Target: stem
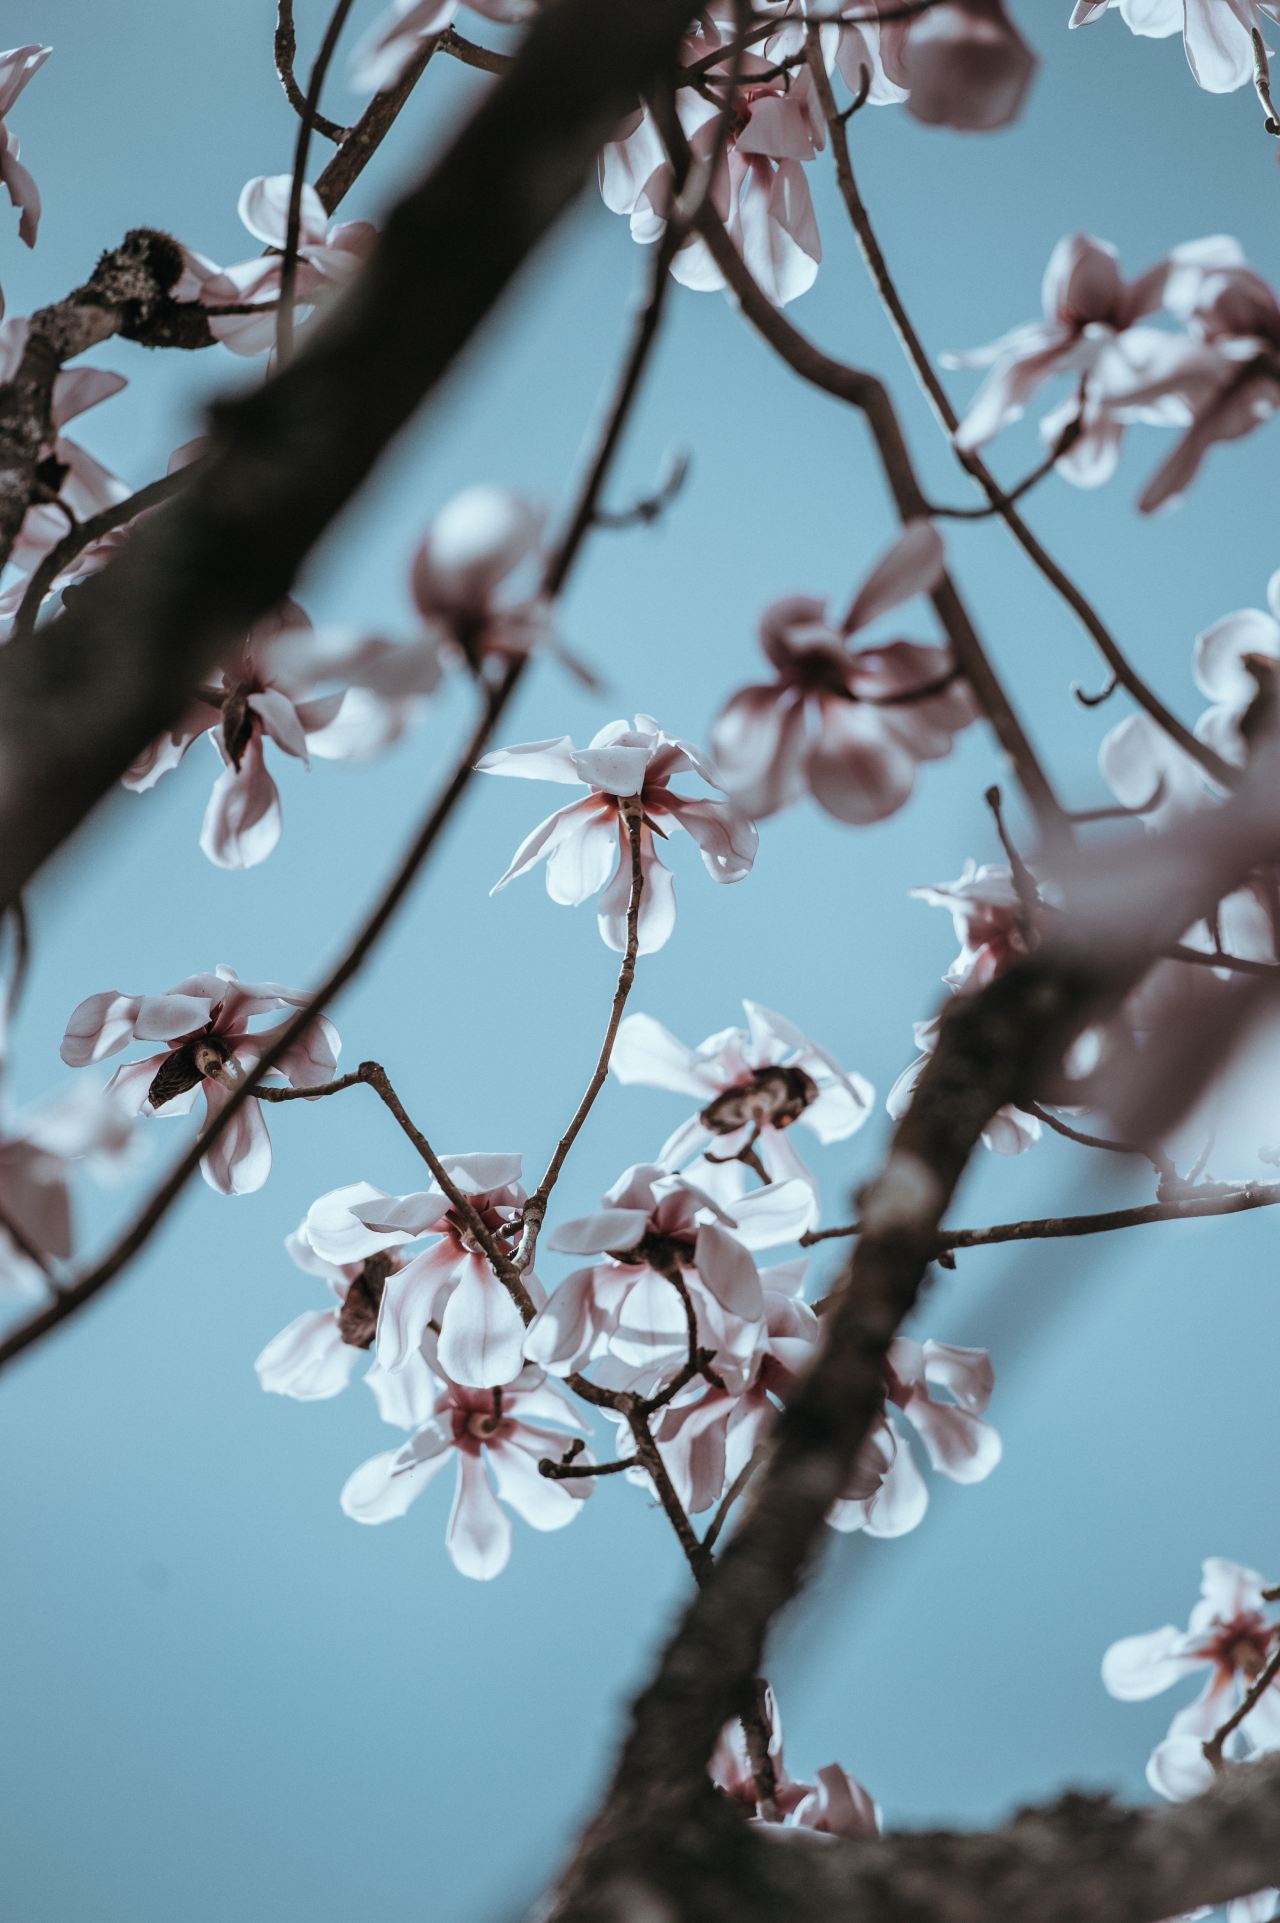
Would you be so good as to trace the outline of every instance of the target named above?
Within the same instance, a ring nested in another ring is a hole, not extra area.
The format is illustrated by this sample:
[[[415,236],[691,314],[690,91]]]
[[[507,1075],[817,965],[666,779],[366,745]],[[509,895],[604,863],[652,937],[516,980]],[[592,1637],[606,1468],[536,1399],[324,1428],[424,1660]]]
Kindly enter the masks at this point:
[[[1142,1156],[1149,1161],[1162,1181],[1177,1181],[1177,1172],[1172,1163],[1159,1150],[1091,1133],[1078,1129],[1035,1102],[1025,1102],[1018,1105],[1055,1133],[1079,1145],[1121,1154]]]
[[[703,1547],[710,1553],[721,1534],[733,1506],[744,1492],[756,1471],[762,1464],[767,1454],[767,1449],[758,1446],[739,1471],[722,1497],[703,1539]]]
[[[277,318],[277,356],[282,365],[292,352],[294,332],[294,290],[297,271],[302,199],[308,156],[322,88],[341,33],[354,0],[337,0],[316,59],[312,67],[296,140]]]
[[[1253,1710],[1267,1689],[1280,1673],[1280,1645],[1278,1645],[1234,1711],[1202,1745],[1203,1754],[1216,1772],[1224,1768],[1223,1748],[1226,1740]]]
[[[308,109],[295,75],[296,35],[292,0],[278,0],[277,23],[274,38],[274,54],[277,72],[288,102],[301,117],[305,119]],[[318,132],[335,143],[341,143],[351,131],[313,110],[312,124]]]
[[[588,1085],[571,1120],[554,1151],[543,1178],[524,1208],[524,1235],[515,1268],[522,1273],[531,1268],[549,1199],[567,1158],[605,1082],[620,1021],[634,981],[639,944],[639,915],[644,884],[643,861],[643,805],[638,795],[619,797],[619,807],[630,847],[631,879],[627,915],[626,946],[601,1047]]]

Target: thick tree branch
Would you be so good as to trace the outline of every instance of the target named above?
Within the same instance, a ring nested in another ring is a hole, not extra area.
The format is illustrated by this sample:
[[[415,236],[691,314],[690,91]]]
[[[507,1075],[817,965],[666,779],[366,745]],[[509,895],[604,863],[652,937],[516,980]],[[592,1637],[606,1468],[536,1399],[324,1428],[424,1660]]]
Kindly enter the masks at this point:
[[[672,63],[692,0],[561,0],[534,21],[515,63],[432,171],[392,210],[375,254],[350,294],[273,381],[217,411],[209,455],[189,488],[37,640],[13,642],[0,656],[0,908],[8,902],[142,749],[176,718],[192,688],[289,589],[303,560],[482,322],[523,262],[576,194],[597,149],[638,94]],[[0,436],[15,424],[13,395],[0,399]]]

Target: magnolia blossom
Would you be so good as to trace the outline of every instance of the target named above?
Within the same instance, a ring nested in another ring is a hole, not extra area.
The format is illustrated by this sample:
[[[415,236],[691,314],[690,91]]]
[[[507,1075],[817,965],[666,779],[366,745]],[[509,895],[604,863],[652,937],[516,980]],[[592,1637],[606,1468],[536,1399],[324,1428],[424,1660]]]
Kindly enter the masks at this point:
[[[628,818],[640,814],[640,859],[643,882],[639,911],[639,954],[659,950],[671,935],[675,918],[674,882],[656,852],[654,838],[672,827],[686,830],[699,845],[704,865],[715,880],[729,884],[745,877],[753,863],[759,839],[753,823],[730,802],[685,796],[668,785],[678,774],[695,773],[715,789],[721,786],[716,770],[691,742],[666,735],[650,716],[639,714],[631,728],[621,719],[600,730],[585,749],[576,748],[568,736],[525,744],[489,753],[476,765],[479,771],[586,787],[586,797],[554,812],[525,838],[493,894],[546,858],[546,888],[553,901],[575,906],[605,888],[597,919],[606,946],[625,952],[632,869]]]
[[[219,683],[198,695],[176,727],[149,748],[122,778],[126,788],[143,792],[179,764],[198,735],[205,733],[222,768],[211,793],[200,835],[200,848],[216,866],[239,870],[260,864],[274,850],[283,828],[279,794],[266,762],[266,741],[308,766],[312,753],[323,759],[362,759],[393,743],[419,715],[425,695],[439,683],[441,668],[430,639],[407,645],[335,631],[316,634],[303,611],[291,601],[251,630],[237,658],[220,672]]]
[[[1015,960],[1028,953],[1026,911],[1010,868],[1003,864],[976,864],[968,859],[959,878],[952,882],[922,886],[909,890],[910,897],[949,910],[961,949],[943,979],[954,992],[973,992],[985,986]]]
[[[522,655],[549,633],[546,607],[535,591],[522,594],[512,589],[511,580],[537,553],[546,515],[514,492],[491,485],[474,485],[453,496],[437,514],[414,555],[411,570],[411,589],[415,603],[434,640],[457,649],[475,670],[492,659],[504,664],[513,656]]]
[[[189,1114],[198,1093],[203,1095],[208,1123],[215,1121],[245,1071],[253,1067],[290,1020],[252,1033],[248,1024],[259,1015],[306,1006],[309,995],[271,983],[242,983],[231,968],[220,964],[215,972],[188,978],[160,996],[138,997],[111,990],[90,996],[73,1011],[61,1045],[62,1060],[76,1067],[103,1060],[125,1048],[131,1040],[163,1042],[164,1051],[118,1068],[106,1088],[124,1097],[132,1113]],[[271,1144],[259,1101],[251,1097],[239,1109],[200,1163],[204,1179],[221,1194],[243,1194],[262,1188],[271,1168]],[[318,1015],[275,1063],[271,1075],[298,1089],[316,1087],[334,1077],[340,1041],[328,1019]]]
[[[756,819],[772,814],[808,790],[826,811],[842,821],[861,825],[893,814],[910,796],[920,761],[944,758],[956,734],[976,717],[968,685],[957,681],[946,650],[902,640],[852,650],[845,644],[863,628],[915,594],[930,591],[943,575],[943,543],[930,522],[911,523],[867,577],[838,632],[828,621],[825,604],[810,596],[790,596],[769,605],[761,619],[760,642],[778,677],[773,682],[748,686],[731,697],[712,729],[712,744],[729,794]]]
[[[326,1193],[309,1210],[304,1228],[309,1244],[324,1260],[341,1265],[365,1262],[428,1235],[432,1245],[410,1259],[399,1258],[384,1278],[377,1317],[376,1339],[379,1362],[393,1372],[411,1365],[432,1322],[438,1327],[440,1364],[453,1380],[485,1390],[513,1381],[523,1366],[524,1325],[518,1308],[478,1243],[468,1219],[439,1187],[396,1197],[364,1182]],[[508,1154],[467,1154],[441,1157],[445,1172],[497,1241],[518,1227],[526,1193],[520,1183],[521,1157]],[[537,1277],[527,1273],[522,1280],[537,1304],[544,1299]]]
[[[352,86],[378,93],[392,87],[427,44],[446,31],[459,12],[460,0],[393,0],[392,7],[375,21],[353,52],[351,67]],[[522,24],[536,12],[536,0],[467,0],[467,4],[476,12],[499,24]]]
[[[1227,1720],[1273,1654],[1280,1625],[1267,1621],[1263,1591],[1268,1585],[1256,1572],[1223,1558],[1211,1557],[1202,1562],[1201,1600],[1193,1607],[1186,1632],[1168,1624],[1154,1631],[1121,1639],[1109,1647],[1103,1659],[1102,1679],[1110,1695],[1122,1700],[1146,1700],[1206,1666],[1209,1672],[1199,1697],[1174,1715],[1167,1739],[1155,1747],[1146,1772],[1152,1788],[1176,1801],[1207,1786],[1209,1772],[1200,1747]],[[1269,1685],[1228,1740],[1228,1754],[1238,1753],[1243,1742],[1256,1752],[1280,1749],[1280,1689]]]
[[[1046,423],[1055,441],[1072,422],[1080,430],[1057,464],[1059,472],[1079,485],[1095,486],[1111,476],[1118,461],[1125,420],[1136,416],[1108,405],[1111,389],[1129,389],[1176,346],[1172,337],[1135,324],[1161,307],[1170,264],[1163,260],[1129,283],[1121,277],[1117,250],[1108,243],[1078,232],[1056,243],[1042,282],[1043,321],[1024,324],[986,347],[942,356],[944,366],[992,368],[955,435],[957,446],[967,451],[980,448],[1022,415],[1033,393],[1055,374],[1078,376],[1079,393]],[[1136,411],[1156,420],[1186,417],[1167,400]]]
[[[34,179],[21,161],[18,138],[7,124],[7,117],[28,83],[53,51],[51,47],[34,43],[0,53],[0,179],[12,205],[20,213],[19,236],[30,248],[35,245],[41,209],[40,195]]]
[[[121,391],[127,384],[126,377],[106,369],[78,366],[60,371],[54,379],[50,416],[53,432],[42,445],[40,475],[47,484],[49,495],[29,507],[9,558],[14,567],[27,575],[67,533],[69,516],[76,521],[85,520],[127,498],[131,490],[82,447],[59,431],[66,423]],[[0,321],[0,384],[14,380],[29,338],[30,322],[24,317]]]
[[[658,1369],[688,1356],[690,1313],[695,1319],[698,1346],[716,1353],[718,1373],[752,1357],[766,1312],[761,1280],[750,1252],[794,1239],[813,1223],[813,1194],[807,1184],[795,1181],[773,1184],[740,1198],[729,1213],[703,1189],[650,1163],[628,1168],[605,1196],[599,1212],[563,1224],[548,1239],[550,1247],[573,1254],[608,1254],[609,1262],[576,1271],[560,1284],[530,1326],[525,1341],[525,1355],[557,1374],[567,1374],[607,1355],[631,1371]]]
[[[458,1472],[445,1547],[461,1574],[483,1581],[499,1575],[510,1557],[511,1527],[502,1502],[536,1530],[557,1530],[572,1521],[595,1486],[590,1479],[555,1480],[543,1477],[537,1466],[542,1459],[563,1457],[571,1432],[582,1434],[583,1426],[561,1390],[534,1367],[525,1368],[513,1382],[489,1389],[468,1387],[448,1378],[428,1331],[405,1393],[389,1402],[385,1388],[407,1380],[397,1376],[373,1385],[386,1419],[416,1430],[404,1447],[377,1455],[352,1472],[341,1493],[341,1508],[355,1521],[372,1524],[401,1517],[452,1457]],[[582,1452],[578,1461],[591,1462],[590,1453]]]
[[[801,1297],[808,1264],[800,1260],[776,1265],[758,1275],[764,1311],[758,1320],[747,1322],[750,1349],[718,1350],[713,1362],[714,1381],[698,1376],[661,1409],[651,1429],[679,1497],[689,1513],[698,1514],[714,1506],[768,1436],[778,1411],[816,1350],[821,1329],[816,1313]],[[627,1451],[627,1437],[619,1435],[619,1454]]]
[[[836,1763],[817,1770],[815,1785],[791,1779],[784,1760],[781,1717],[771,1688],[765,1689],[763,1711],[768,1728],[768,1751],[774,1779],[774,1803],[786,1830],[801,1829],[827,1835],[864,1839],[881,1833],[881,1810],[863,1787]],[[715,1786],[754,1820],[764,1820],[758,1816],[757,1786],[741,1721],[734,1718],[722,1731],[708,1767]],[[770,1823],[771,1834],[780,1826]]]
[[[799,1121],[825,1144],[846,1139],[860,1128],[869,1115],[875,1091],[863,1077],[847,1071],[785,1018],[750,1000],[743,1002],[749,1027],[722,1030],[691,1049],[650,1016],[629,1014],[619,1026],[609,1065],[620,1081],[663,1088],[696,1097],[702,1104],[698,1114],[675,1131],[656,1157],[663,1166],[679,1167],[714,1144],[716,1160],[758,1156],[770,1181],[814,1180],[792,1145],[791,1126]]]
[[[776,40],[741,53],[733,119],[711,190],[711,201],[752,274],[771,301],[783,305],[811,287],[821,258],[821,245],[804,166],[825,144],[825,127],[810,74],[805,67],[778,72],[777,59],[782,49]],[[641,107],[626,120],[600,156],[601,194],[610,210],[629,217],[633,238],[645,244],[657,240],[666,224],[673,190],[673,171],[650,111]],[[717,147],[721,117],[719,91],[729,86],[731,58],[706,70],[706,93],[690,84],[676,90],[676,110],[694,158],[708,163]],[[700,236],[689,235],[677,251],[671,270],[676,279],[700,291],[723,287],[723,277]],[[702,16],[683,43],[681,59],[686,68],[703,62],[738,38],[733,16]]]
[[[885,1366],[887,1407],[901,1412],[915,1430],[934,1469],[961,1485],[980,1482],[990,1475],[1002,1457],[1000,1434],[983,1418],[995,1381],[988,1352],[929,1341],[922,1344],[900,1336],[891,1344]],[[886,1413],[863,1446],[851,1488],[827,1518],[831,1525],[842,1532],[861,1530],[875,1537],[896,1537],[916,1528],[928,1506],[928,1490],[898,1424]],[[868,1479],[874,1487],[866,1494]]]
[[[1001,0],[939,0],[911,23],[902,60],[903,79],[909,91],[908,110],[918,121],[970,131],[987,131],[1009,124],[1020,111],[1035,70],[1036,58],[1008,17]]]
[[[1113,401],[1127,408],[1162,407],[1189,421],[1188,430],[1146,486],[1138,505],[1146,513],[1177,498],[1192,481],[1212,444],[1243,438],[1280,410],[1280,304],[1268,283],[1245,263],[1237,242],[1219,235],[1174,249],[1165,294],[1166,308],[1188,328],[1187,339],[1148,368],[1136,370],[1131,385],[1114,387]]]
[[[1266,595],[1268,610],[1246,609],[1227,614],[1196,638],[1193,665],[1196,684],[1213,704],[1198,720],[1195,733],[1226,761],[1242,766],[1247,756],[1247,745],[1241,726],[1263,687],[1270,687],[1280,666],[1280,570],[1269,579]]]
[[[175,298],[213,307],[249,304],[263,307],[264,313],[212,315],[208,323],[211,334],[238,355],[253,356],[271,349],[277,340],[277,307],[282,283],[282,255],[287,243],[291,174],[249,179],[240,193],[237,212],[247,230],[268,251],[242,263],[223,268],[187,248],[186,270],[173,291]],[[314,308],[346,287],[367,260],[376,239],[376,230],[368,221],[330,223],[318,193],[310,184],[303,184],[293,293],[296,320],[305,318]]]
[[[1113,7],[1133,33],[1146,37],[1167,37],[1181,32],[1188,62],[1198,85],[1211,92],[1230,92],[1250,82],[1255,68],[1251,32],[1264,31],[1267,23],[1280,19],[1280,8],[1270,0],[1077,0],[1068,23],[1072,28],[1092,24]]]
[[[301,1400],[327,1399],[339,1393],[349,1383],[359,1357],[373,1347],[379,1311],[387,1277],[400,1267],[401,1257],[394,1250],[378,1250],[361,1259],[339,1264],[324,1258],[311,1243],[308,1218],[286,1238],[285,1248],[299,1269],[324,1281],[335,1299],[334,1307],[303,1312],[267,1343],[253,1364],[262,1389]],[[372,1370],[381,1372],[375,1360]]]
[[[52,1265],[73,1253],[70,1177],[73,1166],[82,1165],[109,1180],[127,1161],[135,1126],[126,1104],[97,1087],[79,1086],[38,1104],[20,1114],[0,1119],[0,1296],[42,1294]]]

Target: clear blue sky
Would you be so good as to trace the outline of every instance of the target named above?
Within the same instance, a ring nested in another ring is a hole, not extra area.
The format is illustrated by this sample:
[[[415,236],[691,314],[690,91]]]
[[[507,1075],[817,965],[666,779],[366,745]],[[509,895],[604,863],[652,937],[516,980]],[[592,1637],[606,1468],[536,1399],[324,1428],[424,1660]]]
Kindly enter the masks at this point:
[[[197,1184],[130,1277],[0,1386],[0,1700],[4,1911],[18,1923],[330,1923],[500,1917],[537,1889],[602,1777],[623,1704],[686,1586],[680,1554],[640,1492],[613,1481],[565,1535],[519,1533],[509,1572],[488,1587],[462,1580],[443,1554],[443,1486],[398,1524],[364,1531],[342,1518],[336,1494],[351,1467],[390,1441],[362,1387],[308,1408],[260,1393],[250,1366],[264,1339],[317,1299],[280,1244],[315,1194],[360,1177],[397,1191],[419,1182],[404,1141],[361,1097],[272,1114],[277,1168],[261,1195],[224,1201]],[[796,1774],[837,1757],[871,1787],[893,1823],[988,1820],[1070,1782],[1143,1793],[1142,1766],[1170,1706],[1112,1704],[1097,1677],[1110,1639],[1185,1615],[1206,1553],[1280,1572],[1274,1505],[1274,1218],[1261,1214],[1092,1242],[973,1253],[937,1281],[917,1332],[992,1348],[1005,1462],[979,1489],[939,1488],[923,1528],[900,1543],[833,1542],[818,1583],[787,1623],[772,1660]],[[848,593],[891,530],[860,424],[774,366],[720,298],[679,291],[615,490],[646,488],[671,445],[692,450],[690,486],[661,529],[594,541],[563,609],[567,637],[610,681],[598,699],[546,666],[532,677],[503,739],[585,732],[639,707],[695,739],[755,664],[754,617],[780,592]],[[1112,238],[1135,270],[1176,241],[1229,229],[1275,279],[1280,179],[1252,97],[1199,94],[1176,44],[1134,41],[1117,20],[1068,36],[1066,0],[1021,1],[1045,61],[1029,113],[1013,132],[984,141],[924,130],[890,109],[856,121],[856,160],[908,301],[933,346],[971,346],[1033,315],[1050,246],[1073,227]],[[69,1009],[99,987],[150,991],[225,959],[246,975],[311,982],[391,862],[464,719],[461,693],[376,767],[284,772],[285,839],[267,865],[241,876],[213,870],[195,844],[214,762],[204,745],[151,796],[117,798],[41,885],[34,906],[37,962],[16,1045],[15,1086],[24,1098],[59,1084],[58,1042]],[[893,822],[855,833],[802,808],[766,826],[755,875],[721,890],[678,848],[676,938],[643,966],[633,1001],[692,1041],[734,1020],[743,994],[785,1011],[884,1092],[911,1054],[910,1022],[931,1012],[952,947],[946,919],[905,894],[995,853],[980,797],[994,764],[976,729]],[[220,260],[245,255],[234,203],[244,178],[288,166],[294,127],[271,70],[269,6],[33,0],[6,31],[57,46],[14,118],[46,201],[39,250],[28,257],[0,212],[0,276],[13,314],[71,288],[126,227],[156,223]],[[613,977],[590,912],[554,908],[536,878],[487,896],[544,797],[523,783],[481,782],[383,951],[335,1012],[349,1059],[382,1058],[441,1148],[548,1151],[584,1080]],[[318,561],[301,596],[317,618],[406,624],[405,560],[432,511],[461,484],[493,479],[562,501],[644,264],[622,224],[588,196]],[[1130,503],[1164,443],[1138,433],[1117,483],[1091,497],[1051,482],[1030,513],[1176,707],[1194,715],[1193,633],[1227,609],[1258,604],[1274,566],[1276,428],[1212,458],[1187,508],[1141,523]],[[1054,769],[1081,806],[1103,799],[1093,759],[1103,722],[1070,701],[1069,682],[1102,680],[1085,640],[997,528],[952,536],[957,573]],[[129,374],[131,389],[84,424],[85,443],[139,485],[196,429],[202,399],[245,371],[220,352],[185,361],[118,346],[94,357]],[[827,263],[793,316],[834,350],[889,373],[929,485],[946,500],[964,489],[901,371],[820,165],[814,171]],[[1097,1203],[1114,1175],[1057,1143],[971,1175],[957,1213],[967,1221]],[[562,1214],[581,1214],[626,1163],[649,1157],[680,1115],[676,1098],[610,1086],[560,1189]],[[485,83],[434,67],[351,210],[373,215]],[[833,1220],[885,1139],[882,1119],[819,1163]],[[84,1234],[103,1239],[127,1198],[86,1196]],[[999,451],[1010,478],[1035,458],[1031,432]],[[153,1125],[153,1167],[184,1126]]]

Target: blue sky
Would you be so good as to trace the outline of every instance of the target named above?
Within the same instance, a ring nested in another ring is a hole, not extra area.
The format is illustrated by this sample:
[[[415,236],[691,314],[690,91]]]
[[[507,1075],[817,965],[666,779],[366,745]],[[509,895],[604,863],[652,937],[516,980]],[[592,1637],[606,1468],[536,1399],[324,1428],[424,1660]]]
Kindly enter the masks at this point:
[[[9,1913],[24,1923],[214,1923],[237,1910],[270,1923],[334,1923],[366,1908],[386,1923],[510,1914],[553,1865],[606,1768],[621,1709],[685,1590],[679,1551],[639,1490],[607,1483],[567,1534],[519,1532],[509,1571],[491,1586],[464,1582],[445,1559],[442,1485],[399,1524],[359,1530],[336,1506],[348,1470],[390,1441],[364,1388],[306,1408],[260,1393],[251,1362],[267,1336],[320,1299],[280,1246],[314,1195],[360,1177],[398,1191],[419,1181],[407,1145],[362,1095],[271,1115],[277,1167],[260,1195],[224,1201],[197,1184],[129,1276],[0,1386],[2,1848]],[[981,1488],[939,1487],[921,1530],[897,1544],[834,1540],[817,1583],[785,1624],[772,1662],[797,1775],[836,1757],[870,1786],[892,1822],[985,1821],[1070,1782],[1143,1793],[1142,1766],[1169,1706],[1112,1704],[1097,1676],[1109,1640],[1186,1614],[1207,1553],[1280,1573],[1270,1472],[1279,1435],[1268,1328],[1277,1225],[1264,1213],[1092,1241],[974,1252],[936,1279],[917,1331],[992,1349],[1005,1461]],[[649,487],[672,446],[693,456],[685,495],[658,529],[592,540],[562,611],[565,635],[610,684],[595,697],[546,664],[531,677],[501,739],[584,733],[638,708],[699,739],[729,689],[755,675],[758,610],[789,590],[847,597],[893,529],[861,425],[773,363],[722,299],[679,290],[613,489],[619,502]],[[886,109],[855,121],[855,161],[909,306],[934,349],[977,344],[1036,314],[1042,265],[1059,235],[1080,227],[1115,241],[1134,271],[1178,241],[1227,229],[1274,280],[1279,176],[1252,97],[1199,94],[1175,42],[1135,42],[1116,20],[1068,36],[1066,4],[1023,5],[1045,61],[1024,121],[990,140],[931,132]],[[267,865],[239,876],[212,869],[195,845],[214,760],[203,745],[151,796],[117,796],[44,879],[33,903],[37,960],[15,1047],[19,1099],[60,1085],[57,1045],[70,1008],[100,987],[148,992],[217,962],[302,986],[316,978],[396,855],[466,719],[456,688],[417,735],[370,769],[284,770],[285,838]],[[884,1092],[911,1055],[911,1023],[933,1011],[952,948],[949,926],[906,892],[996,853],[980,793],[999,770],[976,729],[892,822],[855,833],[803,807],[766,825],[755,874],[722,890],[678,847],[676,937],[642,966],[633,1001],[692,1042],[734,1020],[743,994],[780,1008]],[[348,1061],[379,1057],[441,1149],[519,1149],[541,1166],[588,1072],[614,977],[590,911],[555,908],[536,877],[487,895],[545,798],[524,783],[476,782],[433,869],[336,1015]],[[12,315],[66,291],[128,226],[159,224],[219,260],[245,255],[234,204],[243,179],[288,166],[294,127],[272,72],[268,8],[242,0],[203,10],[34,0],[10,31],[57,47],[14,116],[47,210],[33,257],[0,218],[0,277]],[[590,193],[325,548],[300,591],[314,617],[407,630],[406,560],[435,508],[462,484],[493,479],[563,502],[645,261]],[[1029,515],[1180,713],[1195,715],[1191,638],[1227,609],[1259,604],[1273,567],[1275,430],[1215,454],[1183,509],[1143,522],[1131,503],[1163,442],[1137,433],[1118,480],[1097,496],[1049,482]],[[1101,801],[1096,742],[1121,708],[1085,714],[1067,690],[1104,678],[1084,637],[996,526],[949,534],[957,576],[1047,758],[1077,806]],[[876,311],[823,165],[812,170],[827,257],[816,288],[790,312],[827,347],[890,376],[928,488],[945,501],[968,497]],[[84,423],[85,444],[138,485],[160,472],[214,391],[260,373],[218,352],[188,359],[115,346],[93,357],[128,374],[129,391]],[[975,1167],[955,1212],[966,1222],[1094,1205],[1132,1191],[1083,1153],[1052,1142],[1017,1164]],[[678,1098],[611,1085],[560,1186],[560,1213],[581,1214],[626,1163],[649,1158],[682,1113]],[[436,66],[350,206],[371,216],[486,83]],[[832,1221],[885,1140],[884,1116],[818,1162]],[[129,1197],[84,1194],[85,1242],[106,1238]],[[1010,479],[1036,458],[1031,428],[996,455]],[[155,1123],[148,1135],[157,1169],[185,1125]]]

